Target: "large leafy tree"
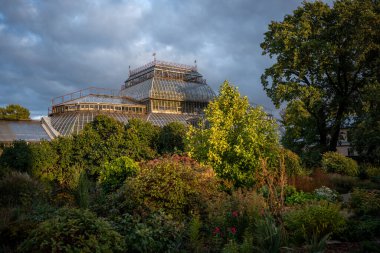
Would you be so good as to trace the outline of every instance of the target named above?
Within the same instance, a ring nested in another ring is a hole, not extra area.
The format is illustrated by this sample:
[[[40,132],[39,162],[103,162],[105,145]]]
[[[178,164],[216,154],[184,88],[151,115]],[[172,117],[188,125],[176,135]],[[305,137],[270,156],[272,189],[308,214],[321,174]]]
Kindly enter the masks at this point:
[[[356,105],[360,105],[361,95],[368,85],[379,85],[380,19],[380,0],[337,0],[331,7],[321,1],[305,2],[290,15],[285,16],[284,20],[280,22],[272,22],[262,44],[263,53],[275,58],[274,64],[266,70],[262,77],[262,83],[268,95],[278,107],[285,102],[287,107],[284,113],[284,124],[287,130],[285,137],[288,146],[298,145],[302,142],[309,147],[318,147],[319,151],[336,150],[340,129],[346,120],[350,118],[356,111]]]
[[[30,114],[29,110],[17,104],[12,104],[8,105],[4,108],[0,107],[0,120],[4,119],[7,120],[21,120],[30,119]]]
[[[221,85],[219,95],[215,100],[210,103],[205,111],[205,127],[198,128],[190,127],[186,141],[189,154],[199,160],[212,165],[217,175],[234,183],[235,186],[252,186],[254,183],[254,173],[261,165],[260,159],[268,159],[269,163],[273,164],[277,162],[278,150],[278,140],[277,127],[274,120],[270,119],[263,109],[250,106],[247,97],[241,97],[237,89],[231,85],[226,81]]]
[[[380,164],[380,85],[370,85],[366,91],[363,95],[364,99],[363,98],[361,109],[357,112],[357,116],[355,119],[355,123],[353,128],[349,134],[349,140],[353,145],[355,149],[364,161],[374,163]]]

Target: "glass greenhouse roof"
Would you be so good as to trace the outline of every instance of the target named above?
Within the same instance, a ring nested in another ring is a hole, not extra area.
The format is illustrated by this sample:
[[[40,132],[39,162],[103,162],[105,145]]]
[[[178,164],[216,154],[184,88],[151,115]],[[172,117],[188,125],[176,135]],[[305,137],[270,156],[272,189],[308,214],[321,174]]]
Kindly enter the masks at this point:
[[[115,119],[124,124],[126,124],[130,118],[138,118],[145,119],[147,115],[143,114],[128,114],[112,112],[112,113],[104,111],[77,111],[75,112],[67,112],[62,114],[58,114],[50,116],[51,120],[51,124],[54,128],[56,130],[62,135],[66,136],[74,133],[75,134],[79,133],[84,127],[88,123],[93,121],[96,116],[101,115],[106,115]]]
[[[103,95],[88,95],[83,97],[72,100],[62,103],[63,104],[85,103],[98,103],[117,104],[137,104],[137,103],[129,99],[122,97],[114,97]]]
[[[22,121],[12,121],[0,120],[0,142],[11,142],[15,140],[23,140],[31,142],[34,142],[42,140],[50,140],[50,137],[49,137],[39,121],[28,120]]]
[[[144,100],[149,98],[158,99],[185,101],[208,102],[214,98],[215,94],[211,88],[207,84],[187,82],[182,80],[176,79],[175,80],[155,77],[151,79],[146,80],[140,83],[126,88],[122,91],[122,95],[125,95],[133,98],[137,100]]]

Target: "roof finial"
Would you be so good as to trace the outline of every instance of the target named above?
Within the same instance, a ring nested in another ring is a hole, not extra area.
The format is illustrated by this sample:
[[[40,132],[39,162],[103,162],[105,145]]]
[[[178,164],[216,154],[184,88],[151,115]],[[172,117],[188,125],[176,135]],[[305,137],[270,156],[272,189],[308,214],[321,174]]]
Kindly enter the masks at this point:
[[[129,64],[129,74],[131,74],[131,66]]]
[[[197,70],[197,60],[196,59],[194,60],[195,70]]]
[[[153,55],[154,59],[154,63],[156,60],[156,53],[154,51]]]

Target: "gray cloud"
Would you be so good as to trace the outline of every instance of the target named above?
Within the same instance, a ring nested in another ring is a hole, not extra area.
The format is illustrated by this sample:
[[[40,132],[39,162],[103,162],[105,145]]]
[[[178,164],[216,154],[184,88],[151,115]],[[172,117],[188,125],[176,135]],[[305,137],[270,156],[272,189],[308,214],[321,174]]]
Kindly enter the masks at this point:
[[[198,68],[216,92],[225,79],[238,86],[242,94],[248,96],[253,103],[261,104],[268,108],[275,108],[262,90],[260,77],[264,70],[271,62],[268,57],[261,55],[260,44],[271,20],[282,20],[284,16],[300,5],[301,0],[193,0],[183,1],[167,0],[97,1],[89,0],[85,1],[69,0],[64,1],[10,0],[2,0],[0,6],[0,106],[12,103],[20,104],[30,109],[33,115],[46,114],[51,98],[90,86],[108,87],[118,89],[128,75],[128,66],[137,67],[152,60],[152,53],[157,52],[157,59],[190,64],[196,59],[198,63]]]

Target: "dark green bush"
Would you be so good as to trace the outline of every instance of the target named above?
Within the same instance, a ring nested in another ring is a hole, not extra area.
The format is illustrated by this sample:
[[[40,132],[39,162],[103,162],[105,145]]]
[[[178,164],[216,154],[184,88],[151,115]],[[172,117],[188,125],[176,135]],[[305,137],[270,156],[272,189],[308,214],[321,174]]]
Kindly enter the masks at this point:
[[[340,214],[338,205],[322,201],[320,202],[311,204],[297,208],[288,212],[283,215],[284,223],[291,239],[298,243],[309,242],[314,235],[319,240],[329,233],[338,234],[344,230],[346,223],[345,218]]]
[[[107,192],[114,191],[122,186],[126,178],[136,175],[139,169],[139,164],[129,158],[124,156],[125,157],[120,157],[110,162],[107,162],[101,166],[99,178],[99,181],[106,193]]]
[[[128,246],[128,251],[133,252],[178,252],[183,240],[184,230],[185,227],[183,222],[176,221],[171,215],[168,215],[161,211],[154,212],[145,217],[142,217],[138,215],[134,215],[126,214],[119,216],[114,220],[115,226],[120,233],[125,237],[126,243]]]
[[[112,228],[110,224],[104,220],[96,217],[94,214],[86,210],[64,208],[57,211],[54,217],[47,220],[38,225],[30,234],[26,240],[19,246],[19,252],[125,252],[125,244],[122,236]]]
[[[178,122],[171,122],[163,127],[160,132],[158,140],[158,147],[159,151],[161,154],[168,153],[174,153],[178,152],[180,153],[184,151],[184,139],[187,131],[187,127],[182,123]]]
[[[336,173],[344,175],[353,176],[357,176],[359,173],[359,168],[357,162],[352,159],[344,156],[336,152],[327,152],[323,154],[322,159],[322,166],[325,171],[332,173]]]
[[[12,169],[14,169],[21,172],[30,172],[29,169],[31,166],[31,153],[29,145],[24,141],[22,140],[18,140],[13,142],[11,146],[7,147],[5,147],[0,158],[0,163],[2,167],[8,167]]]
[[[370,216],[364,216],[359,218],[355,217],[355,218],[348,221],[346,230],[343,234],[343,235],[347,240],[352,241],[358,241],[375,239],[380,233],[380,218],[378,218]]]
[[[332,188],[333,188],[340,193],[347,193],[351,191],[356,185],[358,182],[358,178],[350,176],[343,175],[337,174],[329,174],[328,178],[329,178],[330,183],[332,184]]]
[[[353,209],[357,215],[375,215],[380,216],[380,191],[375,190],[355,189],[352,193],[351,196],[350,204]]]
[[[16,172],[14,171],[4,177],[0,181],[0,202],[1,206],[10,206],[10,207],[19,205],[24,206],[30,206],[33,202],[42,201],[47,197],[47,191],[46,187],[36,180],[32,178],[26,173]]]

